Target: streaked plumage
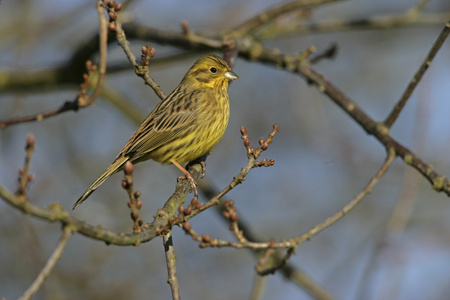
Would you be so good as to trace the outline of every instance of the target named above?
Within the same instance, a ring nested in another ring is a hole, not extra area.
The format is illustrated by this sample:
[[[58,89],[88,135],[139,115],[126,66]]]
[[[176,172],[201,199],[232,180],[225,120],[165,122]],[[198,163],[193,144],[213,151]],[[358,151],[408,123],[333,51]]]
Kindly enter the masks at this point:
[[[175,90],[156,106],[152,112],[145,119],[110,166],[83,194],[74,205],[74,209],[82,203],[89,195],[112,175],[122,169],[125,163],[130,160],[133,164],[150,159],[166,164],[175,163],[181,164],[192,160],[208,153],[222,137],[228,124],[229,114],[229,103],[227,91],[229,81],[239,78],[231,70],[223,59],[213,54],[209,54],[199,59],[189,70]]]

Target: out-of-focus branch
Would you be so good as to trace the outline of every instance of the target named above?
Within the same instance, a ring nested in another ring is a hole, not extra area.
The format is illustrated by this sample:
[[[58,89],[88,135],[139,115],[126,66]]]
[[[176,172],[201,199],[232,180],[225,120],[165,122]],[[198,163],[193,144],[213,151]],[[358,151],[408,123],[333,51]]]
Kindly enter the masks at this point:
[[[103,0],[99,0],[96,5],[99,19],[99,36],[98,34],[99,56],[98,71],[96,75],[96,82],[93,93],[90,96],[87,92],[87,87],[91,85],[92,76],[97,70],[97,66],[93,65],[89,59],[85,62],[87,73],[83,74],[84,81],[82,83],[77,97],[71,101],[65,101],[63,105],[50,111],[43,113],[39,113],[23,117],[15,118],[8,120],[0,121],[0,128],[3,129],[10,125],[34,121],[39,121],[69,111],[77,111],[81,108],[92,105],[102,90],[106,69],[107,49],[108,39],[107,22],[104,15],[103,8]],[[36,74],[39,76],[40,72]]]
[[[105,17],[103,8],[104,2],[103,0],[99,0],[96,5],[98,15],[99,23],[99,53],[98,72],[98,76],[96,84],[93,92],[90,97],[78,97],[78,103],[79,107],[83,107],[88,106],[93,104],[95,100],[103,89],[103,84],[106,73],[107,50],[108,40],[108,36],[107,21]]]
[[[92,85],[91,77],[100,77],[96,74],[97,66],[92,64],[93,63],[89,60],[85,63],[86,67],[87,73],[83,74],[83,81],[80,85],[80,90],[79,88],[78,95],[72,100],[68,100],[64,102],[61,106],[57,108],[44,113],[40,112],[26,116],[19,117],[6,120],[0,120],[0,129],[4,129],[11,125],[36,121],[41,121],[47,118],[55,116],[65,112],[72,111],[76,112],[81,108],[93,103],[94,98],[87,93],[88,87]],[[96,91],[99,90],[99,86],[97,85]],[[81,102],[85,106],[79,106]]]
[[[57,66],[53,66],[36,71],[0,72],[0,92],[28,91],[32,92],[38,89],[59,89],[79,84],[80,78],[84,71],[84,63],[99,51],[99,36],[95,35],[80,42],[67,62]],[[224,37],[232,35],[233,30],[228,30],[223,33],[215,32],[202,33],[190,30],[188,34],[182,31],[163,30],[129,22],[122,26],[129,39],[149,41],[163,45],[170,45],[184,50],[200,52],[216,50],[220,51],[223,45]],[[380,17],[381,21],[363,20],[349,22],[352,28],[357,27],[362,29],[379,28],[389,28],[415,24],[422,25],[431,24],[435,25],[444,22],[448,19],[448,12],[444,19],[433,17],[428,18],[425,13],[422,18],[416,19],[409,18],[409,23],[394,21],[387,23],[383,19],[390,19]],[[299,29],[294,34],[301,34],[327,31],[341,31],[347,28],[346,22],[335,22],[324,24],[302,25],[304,30]],[[256,47],[256,41],[248,37],[237,38],[239,56],[249,58],[251,52],[243,51],[242,45],[249,44]],[[259,28],[261,20],[264,20],[263,13],[254,17],[250,22],[256,25],[243,25],[247,22],[235,27],[243,32],[245,28],[252,30]],[[277,36],[282,36],[288,28],[284,25],[282,31],[276,33]],[[319,5],[321,1],[309,0],[310,5]],[[303,5],[305,4],[294,4],[302,1],[294,1],[285,5]],[[108,43],[112,43],[114,35],[110,33]],[[260,39],[264,37],[264,31],[256,37]],[[393,16],[392,20],[398,20],[400,16]],[[270,12],[280,17],[279,12]],[[416,5],[411,11],[415,12]],[[416,13],[408,13],[412,16]],[[329,0],[322,3],[332,2]],[[257,55],[259,61],[261,56]],[[255,50],[259,49],[260,44]]]
[[[37,292],[44,282],[45,280],[51,272],[53,268],[61,257],[63,251],[74,229],[69,226],[65,226],[61,237],[56,248],[41,271],[38,276],[35,280],[31,285],[19,299],[22,300],[26,300],[31,299],[33,295]]]
[[[287,13],[291,13],[296,10],[309,8],[322,5],[328,3],[337,2],[342,0],[298,0],[272,7],[250,19],[241,24],[234,28],[233,32],[235,36],[241,37],[247,35],[253,35],[256,31],[261,29],[264,26],[266,26],[278,17]]]
[[[251,294],[249,298],[251,300],[258,300],[263,299],[264,292],[267,285],[267,277],[265,276],[260,276],[259,274],[255,274],[254,277]]]
[[[443,23],[450,18],[450,12],[438,13],[423,13],[423,10],[430,1],[428,0],[421,0],[418,4],[409,9],[405,12],[398,14],[384,14],[367,17],[362,19],[333,21],[327,22],[298,24],[298,20],[294,20],[290,23],[282,22],[279,26],[275,21],[263,30],[259,32],[255,35],[260,39],[277,38],[289,36],[335,32],[340,32],[352,30],[380,30],[391,29],[400,27],[423,26],[434,26]]]
[[[318,283],[305,272],[287,262],[280,270],[284,277],[290,280],[303,289],[315,299],[322,300],[330,300],[334,299],[329,292],[326,291],[325,288]],[[238,227],[242,232],[243,236],[248,240],[254,242],[260,242],[263,240],[255,234],[252,228],[245,220],[245,216],[240,215],[236,222]],[[203,180],[199,182],[198,187],[207,198],[211,198],[215,196],[218,189],[206,175]],[[217,207],[217,213],[228,222],[229,218],[222,213],[225,209],[225,201],[222,199]],[[275,263],[281,260],[281,255],[274,254],[272,257]],[[251,252],[258,258],[262,252],[260,250]]]

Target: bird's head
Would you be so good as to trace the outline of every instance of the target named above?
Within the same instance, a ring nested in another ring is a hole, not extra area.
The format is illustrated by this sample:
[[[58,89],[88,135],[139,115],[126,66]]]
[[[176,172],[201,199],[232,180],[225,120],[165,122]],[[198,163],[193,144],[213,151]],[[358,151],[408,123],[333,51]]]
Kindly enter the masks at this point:
[[[183,81],[189,81],[185,83],[191,84],[198,85],[205,87],[218,88],[227,88],[229,82],[239,77],[233,72],[231,70],[227,63],[223,59],[216,55],[212,54],[208,54],[200,58],[191,68],[186,75]]]

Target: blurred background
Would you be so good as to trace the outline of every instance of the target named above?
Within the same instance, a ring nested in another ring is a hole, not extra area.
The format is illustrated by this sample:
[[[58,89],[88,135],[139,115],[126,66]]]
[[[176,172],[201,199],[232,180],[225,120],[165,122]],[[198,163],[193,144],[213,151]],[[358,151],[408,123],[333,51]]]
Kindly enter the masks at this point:
[[[335,213],[360,192],[384,161],[385,148],[325,96],[298,76],[274,67],[237,58],[234,71],[241,77],[230,86],[231,117],[227,132],[207,160],[207,177],[220,189],[224,188],[247,162],[239,131],[241,126],[247,126],[253,146],[270,132],[274,123],[279,123],[281,130],[263,157],[276,159],[274,167],[253,169],[244,183],[230,192],[226,198],[234,200],[240,216],[262,240],[287,238],[301,234]],[[292,266],[305,272],[335,299],[446,299],[450,293],[450,201],[444,193],[437,193],[417,171],[398,160],[374,189],[355,210],[308,242],[300,245],[290,260]],[[103,172],[139,125],[114,104],[111,97],[104,95],[91,107],[59,115],[40,122],[20,124],[0,130],[0,184],[13,192],[17,187],[17,170],[23,166],[25,141],[29,132],[36,136],[36,150],[31,161],[31,172],[37,176],[27,191],[31,202],[44,207],[56,201],[69,210],[84,190]],[[418,22],[384,29],[332,30],[321,33],[294,33],[259,37],[265,46],[289,54],[299,53],[313,44],[319,52],[335,42],[340,48],[334,60],[323,60],[314,67],[377,121],[384,120],[420,65],[450,16],[450,3],[445,0],[430,0]],[[33,299],[170,299],[162,240],[157,239],[137,247],[109,246],[74,233],[55,269]],[[66,62],[75,50],[98,31],[98,19],[94,1],[3,1],[0,7],[0,77],[11,72],[23,71],[32,72],[56,67]],[[448,116],[450,109],[450,44],[447,40],[392,129],[392,136],[445,176],[450,176],[450,120]],[[175,228],[173,235],[181,293],[183,299],[248,299],[255,279],[255,258],[250,251],[230,248],[203,249],[180,229]],[[61,234],[61,226],[26,216],[0,200],[0,296],[14,300],[27,289],[51,254]],[[181,31],[181,21],[187,21],[194,32],[213,32],[234,27],[279,2],[267,0],[191,1],[187,10],[185,1],[131,1],[122,13],[121,18],[159,29]],[[0,92],[0,120],[50,110],[75,97],[78,89],[77,83],[14,89],[2,85]],[[131,232],[132,226],[119,173],[111,178],[73,213],[77,218],[120,232]],[[417,5],[419,1],[340,1],[317,8],[300,24],[373,19],[400,16]],[[175,168],[150,161],[136,165],[134,174],[135,188],[142,193],[143,206],[140,216],[148,223],[173,191],[179,171]],[[105,90],[136,111],[135,117],[142,120],[160,100],[135,74],[130,65],[122,71],[107,73]],[[157,52],[150,65],[151,75],[167,94],[175,88],[187,70],[203,53],[192,52],[177,59],[156,61],[186,51],[150,42]],[[266,277],[263,299],[312,299],[308,293],[279,273]],[[211,208],[191,221],[197,233],[234,241],[226,222]],[[114,42],[109,45],[108,64],[128,65],[122,50]],[[131,40],[131,47],[137,57],[146,41]],[[287,27],[298,23],[294,16],[278,23]]]

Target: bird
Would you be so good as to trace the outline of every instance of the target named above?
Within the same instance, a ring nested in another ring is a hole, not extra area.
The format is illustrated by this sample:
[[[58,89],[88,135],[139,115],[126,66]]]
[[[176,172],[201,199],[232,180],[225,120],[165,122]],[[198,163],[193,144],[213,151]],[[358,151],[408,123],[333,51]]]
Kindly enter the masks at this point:
[[[131,137],[111,164],[106,170],[80,197],[74,204],[73,209],[77,208],[83,202],[102,184],[111,176],[124,168],[125,163],[129,161],[134,164],[151,159],[165,165],[172,164],[181,170],[190,183],[193,190],[197,194],[195,181],[182,164],[193,160],[209,153],[222,137],[228,124],[230,110],[228,92],[229,83],[233,80],[239,78],[222,58],[214,54],[208,54],[198,59],[185,75],[177,87],[151,111]]]

